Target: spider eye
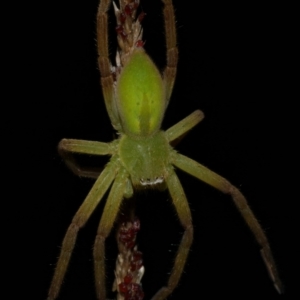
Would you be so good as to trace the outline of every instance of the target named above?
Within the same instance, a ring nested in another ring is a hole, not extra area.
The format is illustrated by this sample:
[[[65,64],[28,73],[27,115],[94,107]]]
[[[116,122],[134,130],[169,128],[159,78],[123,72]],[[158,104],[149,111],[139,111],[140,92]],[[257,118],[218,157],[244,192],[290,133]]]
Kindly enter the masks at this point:
[[[151,178],[145,178],[147,179],[141,178],[140,180],[140,184],[144,186],[149,185],[154,185],[162,183],[164,180],[164,176],[158,176],[160,177],[155,177],[152,181]]]

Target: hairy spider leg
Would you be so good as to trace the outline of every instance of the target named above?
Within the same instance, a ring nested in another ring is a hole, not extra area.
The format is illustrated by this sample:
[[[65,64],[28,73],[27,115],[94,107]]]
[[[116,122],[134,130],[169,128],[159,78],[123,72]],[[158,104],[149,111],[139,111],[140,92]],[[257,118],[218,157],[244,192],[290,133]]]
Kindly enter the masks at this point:
[[[118,173],[112,187],[107,200],[100,222],[97,233],[94,245],[94,249],[93,253],[94,257],[94,266],[95,282],[97,299],[104,300],[106,299],[105,274],[105,240],[109,234],[117,217],[119,210],[126,188],[127,181],[129,176],[128,172],[123,168],[121,168]]]
[[[173,291],[176,287],[181,277],[187,258],[193,239],[193,229],[191,213],[187,199],[181,184],[171,165],[168,169],[168,176],[166,179],[167,186],[172,199],[173,204],[175,208],[181,224],[185,230],[179,246],[173,267],[166,286],[162,287],[153,297],[152,300],[163,300],[167,298]]]
[[[118,168],[118,166],[112,158],[108,164],[94,184],[82,205],[80,207],[73,219],[71,224],[68,229],[63,241],[61,250],[60,254],[48,294],[48,300],[52,300],[56,299],[59,293],[70,259],[76,240],[79,229],[83,227],[98,204],[110,186],[116,175]]]
[[[283,288],[270,247],[268,240],[262,228],[254,215],[242,193],[234,186],[229,181],[212,171],[195,161],[183,155],[174,152],[173,164],[180,169],[217,189],[226,194],[230,195],[235,204],[254,236],[261,248],[261,254],[270,276],[276,289],[280,295],[283,291]]]

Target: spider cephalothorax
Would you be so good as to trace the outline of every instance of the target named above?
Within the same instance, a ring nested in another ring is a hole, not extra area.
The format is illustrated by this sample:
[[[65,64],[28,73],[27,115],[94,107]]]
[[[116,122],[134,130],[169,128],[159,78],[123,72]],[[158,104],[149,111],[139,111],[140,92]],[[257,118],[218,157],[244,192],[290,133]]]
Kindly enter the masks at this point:
[[[167,169],[170,159],[170,150],[171,148],[165,136],[164,132],[160,131],[147,138],[133,139],[125,135],[121,138],[119,147],[120,159],[121,163],[126,169],[129,172],[131,180],[134,186],[144,185],[153,185],[162,183],[167,176]]]
[[[97,36],[101,81],[106,107],[112,124],[119,134],[118,139],[110,143],[80,140],[64,139],[59,143],[59,150],[68,165],[77,175],[98,178],[74,217],[65,236],[57,265],[48,296],[48,300],[53,300],[57,298],[75,243],[78,231],[87,221],[106,192],[110,190],[96,236],[94,248],[95,281],[98,300],[106,300],[105,277],[105,240],[111,231],[118,214],[123,198],[131,197],[135,191],[133,187],[152,188],[164,187],[168,189],[181,224],[185,231],[183,235],[167,285],[161,289],[153,296],[152,300],[162,300],[172,293],[181,276],[193,238],[193,229],[190,209],[183,188],[173,168],[176,167],[203,181],[224,193],[230,195],[260,245],[263,258],[277,291],[282,292],[282,285],[278,275],[267,238],[241,192],[224,178],[193,160],[172,150],[171,143],[186,133],[202,120],[204,116],[202,112],[197,110],[164,132],[159,129],[172,91],[176,72],[178,53],[176,42],[175,20],[172,0],[162,0],[165,6],[163,11],[165,23],[167,65],[162,74],[158,70],[143,48],[141,23],[142,15],[136,18],[136,12],[140,0],[120,0],[120,10],[114,5],[116,17],[119,48],[115,67],[110,63],[108,50],[107,21],[107,11],[112,0],[101,0],[97,17]],[[80,169],[69,154],[76,153],[95,155],[111,155],[110,160],[99,176],[97,172]]]

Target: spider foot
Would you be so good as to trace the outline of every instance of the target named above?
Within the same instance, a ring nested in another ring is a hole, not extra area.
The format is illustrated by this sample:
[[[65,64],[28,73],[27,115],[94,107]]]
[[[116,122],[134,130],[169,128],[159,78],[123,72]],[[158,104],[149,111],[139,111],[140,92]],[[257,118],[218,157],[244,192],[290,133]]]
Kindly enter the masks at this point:
[[[284,292],[284,287],[280,279],[275,266],[275,263],[271,254],[271,252],[270,248],[262,248],[260,251],[261,254],[264,262],[266,266],[270,277],[273,282],[275,288],[279,294],[283,294]]]

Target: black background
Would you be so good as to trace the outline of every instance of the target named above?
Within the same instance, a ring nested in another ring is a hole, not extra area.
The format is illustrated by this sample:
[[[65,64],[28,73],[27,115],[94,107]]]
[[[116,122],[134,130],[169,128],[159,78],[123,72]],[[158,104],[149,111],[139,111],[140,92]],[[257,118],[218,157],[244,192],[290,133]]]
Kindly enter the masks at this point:
[[[179,54],[178,73],[171,100],[163,124],[164,130],[179,121],[195,110],[200,108],[205,114],[205,118],[177,147],[178,151],[198,161],[226,178],[242,191],[267,234],[283,281],[286,286],[286,294],[280,297],[273,287],[259,253],[259,248],[229,197],[185,174],[178,172],[191,207],[195,229],[194,240],[185,270],[179,285],[170,299],[213,299],[223,296],[233,299],[250,299],[261,297],[268,299],[295,299],[294,283],[296,278],[292,271],[295,267],[293,241],[297,238],[289,233],[294,228],[290,214],[296,197],[289,190],[291,173],[286,169],[290,154],[290,120],[287,115],[291,110],[287,103],[289,98],[284,69],[288,59],[285,45],[289,43],[284,31],[279,7],[260,7],[253,4],[209,3],[181,1],[173,0],[176,12]],[[96,60],[95,21],[98,1],[74,1],[66,0],[43,3],[40,8],[40,14],[34,15],[33,37],[35,43],[30,58],[34,76],[29,78],[24,127],[20,127],[21,136],[26,134],[26,149],[23,153],[30,172],[25,177],[26,213],[31,240],[25,248],[31,253],[26,260],[36,266],[31,291],[32,299],[45,299],[64,234],[73,216],[93,184],[92,180],[75,177],[65,166],[57,151],[57,144],[63,137],[110,142],[114,136],[105,108],[100,86]],[[178,221],[167,192],[149,191],[138,196],[138,211],[142,228],[139,238],[139,248],[144,254],[146,272],[143,281],[147,300],[166,282],[183,231]],[[74,252],[59,299],[95,299],[92,254],[93,241],[103,208],[104,200],[79,235]],[[164,33],[161,1],[143,0],[141,6],[147,15],[143,23],[145,48],[162,71],[165,63]],[[115,254],[115,242],[113,236],[107,240],[108,284],[111,284]],[[110,49],[113,57],[115,53],[114,21],[111,17]],[[101,158],[94,163],[104,165],[108,158]]]

